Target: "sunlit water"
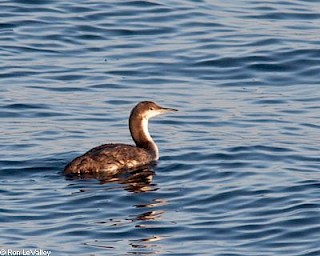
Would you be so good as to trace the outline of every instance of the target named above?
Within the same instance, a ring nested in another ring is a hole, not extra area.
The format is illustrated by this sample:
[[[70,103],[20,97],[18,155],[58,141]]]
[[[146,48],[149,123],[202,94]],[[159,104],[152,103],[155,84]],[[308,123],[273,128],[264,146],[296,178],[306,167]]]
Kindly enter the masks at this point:
[[[180,255],[267,256],[271,255],[320,256],[320,87],[320,5],[318,1],[160,1],[80,1],[1,1],[0,6],[0,115],[1,119],[0,134],[0,199],[0,249],[37,249],[50,250],[53,255]],[[139,101],[147,99],[164,106],[176,108],[180,111],[151,121],[150,130],[160,149],[161,158],[156,167],[113,180],[95,179],[68,179],[61,174],[65,164],[76,156],[97,145],[110,142],[132,143],[127,126],[127,118],[132,107]]]

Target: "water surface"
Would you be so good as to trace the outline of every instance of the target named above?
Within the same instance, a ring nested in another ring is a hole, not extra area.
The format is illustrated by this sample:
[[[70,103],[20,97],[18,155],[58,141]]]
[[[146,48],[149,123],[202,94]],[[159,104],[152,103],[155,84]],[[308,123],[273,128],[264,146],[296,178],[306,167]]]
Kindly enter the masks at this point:
[[[78,1],[73,2],[57,1],[2,1],[0,11],[0,141],[0,180],[1,184],[0,233],[1,249],[42,249],[52,251],[52,255],[194,255],[245,256],[298,255],[313,256],[320,255],[320,188],[319,173],[320,117],[319,93],[320,70],[320,4],[316,1],[193,1]],[[151,121],[150,131],[159,146],[161,158],[156,167],[113,180],[95,179],[69,179],[63,176],[62,171],[66,163],[76,156],[97,145],[111,142],[132,143],[127,126],[127,119],[131,109],[139,100],[155,100],[163,106],[177,108],[180,112]]]

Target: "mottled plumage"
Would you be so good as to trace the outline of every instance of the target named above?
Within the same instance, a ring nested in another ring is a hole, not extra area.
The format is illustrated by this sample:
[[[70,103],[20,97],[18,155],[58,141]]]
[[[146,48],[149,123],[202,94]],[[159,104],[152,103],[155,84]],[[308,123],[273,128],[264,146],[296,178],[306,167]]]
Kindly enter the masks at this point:
[[[66,174],[81,174],[105,172],[111,175],[114,175],[122,171],[136,168],[150,164],[158,159],[158,150],[157,146],[152,139],[148,131],[148,119],[157,115],[172,111],[177,111],[174,109],[164,108],[157,105],[155,102],[143,101],[136,105],[131,112],[129,120],[129,127],[131,135],[137,146],[122,144],[106,144],[93,148],[81,156],[76,158],[65,167],[64,172]]]
[[[131,145],[119,144],[106,144],[94,148],[89,151],[83,155],[74,159],[71,163],[67,165],[65,169],[65,173],[94,173],[103,171],[109,173],[110,175],[118,173],[120,169],[130,169],[135,168],[139,166],[145,165],[152,162],[153,160],[150,154],[145,149],[136,147]]]

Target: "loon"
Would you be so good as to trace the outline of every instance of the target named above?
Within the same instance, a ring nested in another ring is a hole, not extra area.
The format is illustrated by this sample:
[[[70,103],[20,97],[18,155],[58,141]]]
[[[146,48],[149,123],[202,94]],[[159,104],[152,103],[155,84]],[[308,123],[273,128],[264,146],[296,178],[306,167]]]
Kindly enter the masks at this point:
[[[84,154],[76,158],[65,166],[64,173],[66,175],[94,174],[102,172],[109,175],[116,175],[126,170],[135,169],[148,165],[158,160],[159,156],[158,148],[149,133],[148,128],[148,120],[151,118],[164,113],[178,111],[175,109],[162,107],[151,101],[142,101],[135,106],[132,110],[129,119],[129,128],[132,138],[136,145],[136,146],[124,144],[106,144],[93,148]]]

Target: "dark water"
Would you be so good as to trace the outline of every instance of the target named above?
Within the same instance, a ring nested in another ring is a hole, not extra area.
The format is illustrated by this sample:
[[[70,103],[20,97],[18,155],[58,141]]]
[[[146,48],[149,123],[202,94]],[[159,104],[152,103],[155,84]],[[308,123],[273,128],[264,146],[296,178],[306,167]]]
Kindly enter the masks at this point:
[[[0,199],[0,249],[37,249],[50,250],[53,255],[217,255],[221,256],[320,255],[320,87],[320,5],[319,1],[170,1],[4,1],[0,2],[0,153]],[[178,108],[180,112],[152,121],[149,128],[160,149],[161,158],[157,166],[148,171],[109,181],[93,179],[69,180],[62,175],[63,166],[74,157],[94,146],[109,142],[132,143],[127,128],[127,116],[132,106],[144,99],[154,100],[164,106]]]

